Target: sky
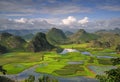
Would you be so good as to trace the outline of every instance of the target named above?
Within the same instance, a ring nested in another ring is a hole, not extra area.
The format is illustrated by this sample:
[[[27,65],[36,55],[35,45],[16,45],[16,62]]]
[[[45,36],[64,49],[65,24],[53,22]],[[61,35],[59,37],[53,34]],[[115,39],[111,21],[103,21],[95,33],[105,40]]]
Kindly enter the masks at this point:
[[[89,29],[99,29],[103,28],[107,29],[120,28],[120,0],[0,0],[0,30],[3,29],[41,29],[39,28],[48,29],[53,27],[60,28],[71,28],[78,29],[82,28]]]

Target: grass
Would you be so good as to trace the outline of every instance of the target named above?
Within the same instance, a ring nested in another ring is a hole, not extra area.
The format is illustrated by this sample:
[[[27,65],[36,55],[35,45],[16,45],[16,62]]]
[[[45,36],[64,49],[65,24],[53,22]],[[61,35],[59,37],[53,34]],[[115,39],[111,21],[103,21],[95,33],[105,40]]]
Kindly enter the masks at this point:
[[[59,75],[65,76],[68,75],[66,76],[74,75],[79,72],[84,72],[84,67],[83,67],[78,64],[68,64],[70,65],[66,65],[62,68],[58,70],[55,70],[54,72]]]
[[[85,44],[76,44],[64,45],[60,45],[60,47],[65,48],[75,48],[81,51],[88,51],[93,54],[93,57],[88,56],[84,55],[79,52],[75,52],[67,53],[63,55],[59,54],[54,51],[48,52],[48,51],[36,53],[28,52],[16,52],[8,53],[1,55],[0,56],[0,65],[3,65],[4,69],[6,69],[8,74],[16,74],[21,72],[30,67],[36,65],[40,65],[34,70],[37,72],[42,73],[46,73],[55,75],[60,76],[84,76],[93,77],[96,75],[90,70],[89,70],[88,66],[104,66],[111,65],[111,63],[109,59],[99,59],[95,56],[109,56],[120,57],[120,55],[116,54],[117,53],[111,54],[110,53],[115,51],[111,49],[96,48],[93,48],[89,47],[89,43]],[[71,61],[83,61],[84,63],[82,65],[78,64],[69,64],[67,63]],[[44,61],[42,61],[42,55],[44,55]],[[108,68],[103,68],[106,69]]]
[[[1,60],[0,58],[0,65],[3,65],[3,68],[7,70],[7,74],[15,74],[19,73],[28,68],[34,65],[39,64],[43,62],[41,59],[42,55],[45,55],[44,59],[46,60],[44,61],[53,61],[57,60],[52,57],[56,57],[59,58],[59,56],[57,56],[55,52],[51,52],[47,53],[48,52],[33,53],[29,52],[31,53],[27,52],[13,52],[15,53],[10,53],[4,54],[0,56]]]
[[[44,73],[53,74],[53,71],[56,70],[57,70],[63,67],[65,65],[61,64],[62,65],[56,64],[48,64],[47,66],[43,66],[43,67],[40,66],[36,68],[36,72]]]
[[[0,60],[0,65],[3,65],[13,63],[27,63],[36,62],[40,62],[41,60],[42,53],[36,53],[22,52],[15,52],[11,53],[7,53],[0,56],[0,58],[3,60]]]
[[[89,44],[89,43],[85,43],[81,44],[70,44],[64,45],[60,45],[61,48],[74,48],[74,49],[87,48]]]
[[[3,68],[7,70],[7,74],[15,74],[19,73],[24,70],[36,64],[37,63],[13,63],[9,64],[4,65],[4,67]]]
[[[106,65],[112,65],[112,63],[110,59],[97,59],[99,64]]]
[[[90,60],[89,58],[88,63],[94,63],[94,57],[90,57]]]

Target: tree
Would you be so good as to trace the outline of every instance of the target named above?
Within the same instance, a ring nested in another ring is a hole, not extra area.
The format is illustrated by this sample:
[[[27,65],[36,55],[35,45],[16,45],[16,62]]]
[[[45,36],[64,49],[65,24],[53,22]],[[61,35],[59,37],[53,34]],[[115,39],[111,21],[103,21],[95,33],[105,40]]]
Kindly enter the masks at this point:
[[[44,61],[44,55],[42,55],[42,61]]]
[[[39,81],[40,82],[58,82],[58,80],[54,78],[44,75],[45,76],[43,76],[38,79]]]
[[[7,48],[3,46],[0,44],[0,54],[2,54],[8,52]]]
[[[108,79],[113,82],[120,82],[120,67],[119,67],[115,69],[111,69],[111,70],[105,72],[107,75],[107,79]]]
[[[106,48],[110,48],[110,43],[109,42],[105,42],[104,44],[103,42],[103,46]]]
[[[4,69],[3,70],[3,66],[0,66],[0,72],[1,72],[5,75],[7,71]]]
[[[35,76],[31,75],[29,75],[29,76],[26,80],[25,78],[25,82],[34,82],[35,80]]]
[[[106,75],[107,76],[100,75],[96,75],[96,78],[100,80],[100,82],[120,82],[120,67],[117,67],[119,68],[108,70],[110,71],[105,71]],[[115,59],[111,59],[111,60],[114,66],[115,65],[120,64],[120,58],[113,58]]]
[[[114,66],[115,65],[120,64],[120,58],[112,58],[111,60]]]
[[[15,81],[8,78],[4,76],[0,76],[0,82],[15,82]]]
[[[120,52],[120,44],[118,44],[116,48],[116,51],[119,52]]]
[[[107,81],[107,77],[106,76],[96,75],[96,78],[100,80],[100,82],[106,82]]]

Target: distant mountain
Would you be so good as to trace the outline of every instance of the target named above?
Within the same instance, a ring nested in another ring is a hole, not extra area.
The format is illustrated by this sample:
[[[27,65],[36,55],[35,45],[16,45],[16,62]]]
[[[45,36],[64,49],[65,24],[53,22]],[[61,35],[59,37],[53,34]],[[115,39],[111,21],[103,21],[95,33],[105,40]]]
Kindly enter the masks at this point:
[[[50,29],[47,33],[47,40],[52,44],[60,44],[64,43],[64,42],[67,38],[62,30],[55,28]]]
[[[99,36],[95,34],[86,32],[84,29],[79,29],[78,32],[77,32],[70,36],[71,41],[74,42],[79,42],[77,43],[92,41],[90,40],[95,40],[99,38]]]
[[[55,47],[49,43],[46,38],[46,35],[43,33],[40,32],[36,34],[30,42],[29,42],[27,47],[29,51],[36,52],[44,51],[53,49]]]
[[[35,34],[39,32],[41,32],[45,33],[49,30],[47,29],[25,29],[17,30],[13,29],[9,29],[7,30],[0,30],[0,33],[5,33],[5,32],[18,36],[24,36],[30,34]]]
[[[23,49],[25,44],[26,44],[26,41],[19,36],[15,36],[9,33],[1,33],[0,36],[0,44],[10,50],[12,50]]]
[[[70,31],[66,31],[64,32],[66,36],[70,36],[74,33]]]
[[[31,34],[27,34],[23,36],[20,36],[27,41],[30,41],[34,36],[34,34],[30,33]]]
[[[109,30],[104,30],[106,29],[96,31],[96,34],[100,34],[109,33],[120,34],[120,28],[114,28],[116,29],[111,30],[113,29]]]

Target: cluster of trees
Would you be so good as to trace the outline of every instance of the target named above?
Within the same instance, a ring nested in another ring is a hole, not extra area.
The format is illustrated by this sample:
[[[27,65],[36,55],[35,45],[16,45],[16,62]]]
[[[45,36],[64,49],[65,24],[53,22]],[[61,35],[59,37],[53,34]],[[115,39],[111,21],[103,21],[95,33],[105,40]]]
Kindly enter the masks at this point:
[[[0,76],[0,82],[15,82],[15,81],[8,78],[4,76]]]
[[[7,71],[4,69],[3,70],[3,66],[0,66],[0,72],[1,72],[5,75]]]
[[[41,77],[37,80],[40,82],[58,82],[58,80],[54,78],[47,76],[45,76],[45,75]],[[31,75],[26,79],[25,78],[25,82],[35,82],[35,76]]]
[[[120,44],[118,44],[116,48],[116,50],[119,54],[120,52]]]
[[[0,43],[0,54],[2,54],[8,52],[7,48],[4,46],[3,47]]]
[[[119,68],[108,70],[110,71],[105,71],[106,75],[96,75],[96,78],[100,80],[100,82],[120,82],[120,67],[117,67]],[[113,65],[117,65],[120,64],[120,58],[115,58],[110,60],[112,61]]]

